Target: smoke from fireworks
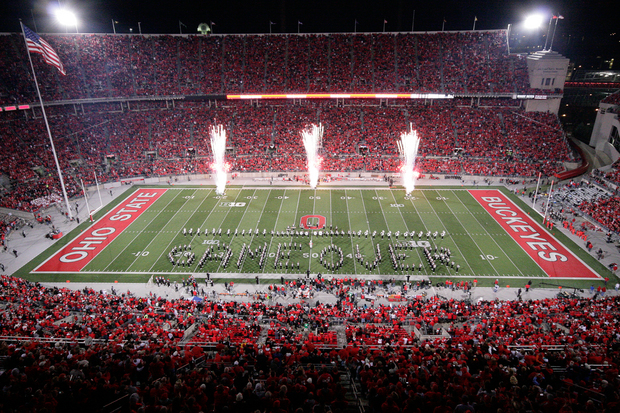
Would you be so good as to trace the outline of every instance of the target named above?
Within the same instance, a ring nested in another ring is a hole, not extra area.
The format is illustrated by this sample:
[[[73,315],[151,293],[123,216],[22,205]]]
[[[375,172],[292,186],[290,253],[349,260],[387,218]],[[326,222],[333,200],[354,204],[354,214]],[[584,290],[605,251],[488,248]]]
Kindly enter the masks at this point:
[[[417,131],[413,129],[411,124],[408,132],[401,134],[401,152],[404,158],[404,162],[401,168],[401,170],[403,181],[403,185],[406,189],[406,193],[409,194],[414,190],[416,179],[418,174],[414,171],[419,142]]]
[[[224,194],[226,182],[227,182],[227,166],[225,162],[226,138],[226,132],[224,129],[223,125],[218,125],[211,128],[210,136],[210,141],[214,160],[211,166],[215,173],[216,193],[220,195]]]
[[[303,143],[307,154],[308,166],[308,170],[311,188],[316,188],[318,181],[320,165],[322,159],[319,157],[318,152],[319,145],[322,139],[324,127],[320,124],[319,126],[311,125],[309,129],[306,129],[301,132]]]

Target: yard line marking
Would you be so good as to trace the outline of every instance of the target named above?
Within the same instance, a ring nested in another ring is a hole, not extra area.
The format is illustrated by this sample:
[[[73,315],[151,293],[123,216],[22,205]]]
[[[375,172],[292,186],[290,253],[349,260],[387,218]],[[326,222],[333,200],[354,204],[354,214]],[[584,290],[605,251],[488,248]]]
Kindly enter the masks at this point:
[[[363,206],[364,212],[366,212],[366,219],[373,253],[372,255],[373,261],[376,256],[376,249],[374,241],[370,227],[367,210],[365,204],[363,193],[359,190]],[[374,270],[371,270],[371,273],[375,272],[373,273],[381,274],[380,264],[376,266],[378,267]],[[352,252],[355,253],[355,251]]]
[[[333,217],[332,196],[332,190],[330,190],[329,193],[330,197],[329,198],[330,210],[329,208],[330,219],[329,224],[330,228],[330,232],[329,236],[331,245],[332,244],[334,244],[334,235],[332,234],[333,230]],[[333,263],[333,250],[330,255]],[[344,266],[344,259],[343,261],[343,268]],[[326,223],[326,228],[324,229],[327,229],[327,225]],[[346,257],[346,254],[343,255]]]
[[[190,214],[184,223],[187,223],[204,203],[208,200],[210,195],[214,192],[214,189],[197,189],[193,192],[195,193],[201,190],[208,190],[209,192],[204,198],[202,202],[193,210],[184,211]],[[163,249],[160,255],[150,268],[149,271],[152,271],[153,267],[158,263],[165,254],[172,249],[171,245],[172,246],[176,236],[172,236],[169,241],[167,248]],[[222,202],[221,199],[218,199],[212,209],[211,212]],[[174,274],[185,274],[185,272],[179,271],[173,271]],[[169,231],[176,235],[180,234],[178,229],[177,231]],[[172,263],[174,270],[178,269],[179,267]],[[239,190],[239,193],[241,193],[241,189],[235,189],[230,190]],[[156,239],[154,238],[151,243]],[[230,212],[231,207],[229,207]],[[173,217],[176,215],[175,213]],[[191,246],[191,240],[190,243]]]
[[[133,242],[140,236],[142,232],[140,230],[140,233],[135,236],[131,241],[127,243],[114,260],[111,261],[104,269],[104,270],[108,268],[122,253],[126,251]],[[157,237],[152,237],[151,241],[149,242],[143,250],[148,250],[148,248],[153,242]],[[132,263],[127,266],[127,269],[131,267],[136,261],[140,257],[136,257],[133,261]],[[172,218],[168,220],[168,223],[170,223],[173,217],[177,215],[181,210],[174,214]],[[191,198],[187,198],[184,204],[184,206],[188,202],[189,202]],[[197,193],[195,189],[192,193],[193,194]],[[160,255],[161,258],[161,256],[164,252],[163,251]],[[152,222],[155,218],[153,218]],[[164,227],[162,229],[166,227],[164,225]],[[179,196],[181,193],[180,191]]]
[[[355,249],[353,243],[353,237],[349,236],[351,244],[354,268],[354,272],[357,273],[357,268],[355,256]],[[352,231],[351,225],[350,214],[349,216],[348,198],[347,193],[345,188],[345,200],[347,207],[347,215],[349,226],[349,231]]]
[[[280,218],[281,214],[282,207],[285,200],[285,197],[287,189],[285,187],[282,195],[280,207],[276,217],[272,231],[276,231],[277,225]],[[270,239],[269,244],[267,248],[267,255],[265,263],[262,273],[264,273],[267,268],[267,258],[270,258],[269,255],[273,241],[276,237],[272,235]],[[301,197],[301,193],[300,191],[299,197],[300,197]],[[299,204],[299,199],[298,197],[298,202]]]
[[[316,188],[314,189],[313,200],[313,204],[312,215],[315,215],[316,201]],[[308,265],[309,269],[311,267],[312,259],[312,251],[310,248],[309,253],[309,263]],[[310,239],[311,243],[313,240],[313,231],[309,231]],[[299,207],[299,201],[301,197],[301,190],[300,193],[300,197],[298,198],[297,211]]]
[[[562,278],[568,274],[574,279],[598,279],[603,278],[561,243],[504,194],[497,190],[470,190],[469,192],[480,204],[541,268],[549,277],[556,278],[559,273]]]
[[[472,215],[472,216],[480,226],[484,229],[485,229],[486,234],[475,234],[478,236],[482,236],[489,237],[499,248],[521,275],[525,275],[521,269],[515,264],[510,255],[506,253],[504,249],[501,246],[495,239],[486,229],[480,222],[476,216]],[[459,200],[459,201],[465,208],[469,210],[467,207],[459,197],[455,195],[455,198]],[[451,211],[450,205],[446,204],[450,209]]]
[[[269,189],[269,193],[268,193],[264,203],[263,207],[259,216],[259,220],[257,222],[262,220],[263,214],[264,214],[264,210],[268,202],[269,198],[271,194],[271,189]],[[255,236],[256,231],[254,231],[251,236],[250,240],[247,247],[251,249],[251,247],[253,240],[256,236],[256,234]],[[246,256],[243,260],[240,271],[243,268],[247,259],[247,254]],[[257,227],[254,229],[258,229],[258,225]]]
[[[469,272],[473,275],[471,276],[475,276],[474,272],[469,262],[466,257],[462,252],[457,242],[451,237],[455,246],[458,250],[460,255],[463,259],[469,269]],[[438,219],[439,219],[439,217],[436,212],[435,208],[432,205],[425,193],[424,192],[426,191],[421,191],[424,198],[431,209],[434,212]],[[450,237],[450,233],[440,219],[441,224],[444,230],[446,230],[446,232]],[[465,230],[464,226],[461,223],[461,227]],[[469,236],[469,235],[466,230],[465,234]],[[456,216],[454,217],[458,220]],[[460,219],[459,222],[460,224]]]
[[[66,246],[46,260],[32,272],[40,272],[55,271],[62,272],[77,272],[81,270],[112,243],[126,229],[137,220],[140,215],[158,200],[168,190],[161,188],[156,189],[138,189],[129,195],[118,205],[84,231]]]
[[[194,216],[198,212],[200,207],[206,202],[209,197],[214,191],[214,189],[209,189],[209,192],[205,195],[204,199],[196,209],[192,212],[190,216],[186,222]],[[202,224],[198,229],[205,227],[205,223],[206,223],[208,219],[221,201],[221,198],[216,201],[216,202],[205,219]],[[166,254],[166,250],[163,250],[157,260],[153,264],[150,269],[150,271],[154,267],[164,254]],[[195,240],[199,233],[196,233],[189,242],[189,246]],[[168,246],[168,250],[171,250],[170,245],[172,242],[171,240]],[[197,263],[193,270],[196,271]],[[178,268],[174,264],[172,268]],[[170,231],[176,234],[179,232]],[[172,237],[173,240],[176,237]]]
[[[385,225],[389,232],[391,229],[384,211],[380,199],[376,199],[380,207],[385,224]],[[418,257],[420,260],[420,262],[424,263],[424,261],[421,256],[419,250],[418,252],[418,248],[415,248],[417,255],[418,253]],[[393,194],[393,190],[388,190],[388,192],[392,197],[395,203],[397,203],[395,198]],[[405,227],[408,227],[404,219],[401,214],[401,218],[405,224]],[[380,197],[377,191],[375,191],[375,195],[379,198]],[[388,243],[392,243],[392,242],[391,238],[387,240]],[[393,271],[397,271],[399,270],[395,270]]]
[[[448,273],[447,275],[453,275],[451,270],[449,266],[443,265]],[[399,212],[401,212],[401,217],[405,223],[405,226],[408,227],[406,222],[399,207],[397,208]],[[409,200],[416,210],[417,212],[417,208],[415,205],[411,197]],[[427,264],[425,257],[421,257],[421,263]],[[462,253],[458,247],[458,244],[452,240],[461,255],[462,257]],[[443,225],[443,221],[437,216],[442,226],[445,230],[445,225]],[[424,227],[427,232],[429,231],[428,226],[423,222]],[[392,190],[392,195],[395,203],[399,203],[394,196]],[[436,239],[433,239],[433,244],[437,245]],[[432,209],[432,204],[431,206],[429,202],[429,205]],[[442,274],[435,274],[438,275],[444,275]],[[420,254],[419,250],[418,252],[419,256]]]
[[[232,206],[229,206],[225,216],[221,219],[222,224],[223,223],[233,208]],[[240,188],[238,193],[233,202],[237,202],[238,199],[241,194],[244,190],[244,188]],[[233,237],[228,240],[228,247],[230,248],[232,240],[235,237],[234,232],[231,236]],[[218,270],[220,269],[222,265],[222,261],[220,260],[218,264]],[[250,203],[246,204],[246,209],[249,204]],[[231,260],[232,260],[232,255],[230,256]],[[217,205],[213,208],[216,209]],[[247,208],[244,213],[247,212]],[[223,238],[224,234],[222,234]]]
[[[201,190],[206,190],[209,192],[205,196],[203,200],[200,204],[189,217],[186,221],[187,222],[206,201],[213,191],[213,189],[198,189],[194,191],[194,194]],[[153,267],[160,261],[162,257],[166,255],[169,250],[170,252],[170,245],[173,241],[170,241],[167,249],[163,249],[160,254],[154,262],[149,269],[149,273],[153,271]],[[166,231],[166,233],[170,233],[177,234],[180,232],[178,231]],[[154,241],[156,237],[153,237],[153,240],[148,244],[150,245]],[[172,236],[171,239],[174,240],[176,236]],[[191,240],[189,244],[191,245]],[[217,202],[219,203],[219,199]],[[187,211],[190,212],[192,211]]]
[[[256,195],[256,190],[254,190],[251,197],[247,203],[246,208],[242,216],[239,220],[237,224],[237,229],[239,229],[239,226],[243,220],[246,214],[250,208],[249,207],[251,203],[254,199],[255,193]],[[239,232],[237,232],[237,236],[233,233],[229,242],[229,246],[232,246],[232,242],[240,236]],[[239,252],[240,254],[240,249]],[[232,260],[232,255],[231,258]]]
[[[426,224],[422,219],[422,217],[411,197],[408,199],[418,215],[423,226],[426,233],[428,230],[428,228]],[[425,257],[422,256],[419,250],[419,248],[415,248],[421,263],[425,266],[424,268],[426,268],[426,263]],[[407,228],[407,231],[410,231],[406,222],[403,217],[401,211],[401,217]],[[395,196],[393,195],[393,191],[390,191],[391,194],[395,203],[399,203],[396,200]],[[400,208],[398,208],[398,209],[400,213]]]

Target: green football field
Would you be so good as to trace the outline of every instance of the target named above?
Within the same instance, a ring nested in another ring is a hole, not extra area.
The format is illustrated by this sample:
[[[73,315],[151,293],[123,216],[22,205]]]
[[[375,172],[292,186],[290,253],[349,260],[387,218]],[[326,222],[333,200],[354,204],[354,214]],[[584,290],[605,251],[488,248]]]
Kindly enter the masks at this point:
[[[305,274],[308,268],[312,274],[321,273],[325,276],[369,275],[374,276],[434,276],[444,278],[523,278],[548,277],[541,268],[467,191],[462,189],[418,189],[409,196],[402,190],[354,188],[350,189],[325,189],[227,188],[225,196],[218,196],[212,188],[168,188],[163,194],[86,265],[78,271],[59,274],[29,274],[28,278],[40,280],[88,279],[144,281],[154,274],[179,280],[190,275],[201,276],[208,272],[214,277],[235,278],[235,274],[259,275],[261,279],[278,279],[284,275]],[[449,258],[435,259],[435,270],[423,253],[426,247],[432,255],[450,252]],[[390,259],[390,244],[398,260]],[[323,226],[319,229],[303,229],[304,222],[306,226]],[[210,256],[201,261],[208,250]]]

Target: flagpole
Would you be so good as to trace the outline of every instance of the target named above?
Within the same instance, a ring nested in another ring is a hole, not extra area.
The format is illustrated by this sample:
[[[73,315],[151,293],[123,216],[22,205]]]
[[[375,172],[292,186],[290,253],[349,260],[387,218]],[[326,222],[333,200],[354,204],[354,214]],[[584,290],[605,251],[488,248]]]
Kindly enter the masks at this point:
[[[80,178],[81,185],[82,187],[86,205],[89,216],[89,218],[92,223],[93,220],[92,215],[88,202],[87,193],[86,195],[84,184],[82,179]]]
[[[414,32],[415,18],[415,8],[413,11],[412,26],[412,30],[410,31]]]
[[[442,28],[442,33],[444,30],[445,26],[445,22],[446,22],[445,18],[443,19]]]
[[[508,24],[507,29],[506,37],[507,43],[507,51],[510,56],[510,40],[511,24]]]
[[[51,131],[46,114],[37,79],[36,74],[33,63],[31,57],[30,50],[28,49],[28,45],[26,42],[26,46],[27,51],[31,68],[36,88],[38,98],[40,103],[43,116],[51,146],[52,151],[57,169],[66,206],[69,219],[73,218],[66,191],[62,174],[57,155],[55,148]],[[23,25],[20,19],[20,26],[22,30],[22,34],[25,42],[26,38]]]
[[[30,9],[33,22],[34,28],[35,28],[35,32],[39,32],[38,31],[35,18],[33,12],[33,11],[34,10]]]
[[[357,25],[358,23],[356,19],[355,18],[354,27],[354,33],[356,33]]]
[[[535,204],[539,188],[540,184],[541,176],[542,176],[542,172],[539,172],[539,175],[537,184],[533,200],[532,206],[535,210],[536,209]]]
[[[549,21],[548,30],[545,42],[545,45],[543,50],[546,50],[547,46],[548,39],[551,31],[551,27],[553,18],[553,16],[552,16]]]
[[[555,20],[555,23],[553,32],[549,49],[551,52],[553,44],[555,35],[557,28],[558,22],[561,16],[559,14],[558,16]]]
[[[383,23],[383,32],[385,32],[385,27],[386,21],[384,18]]]
[[[552,179],[548,195],[547,203],[545,209],[545,211],[543,219],[543,224],[545,224],[547,219],[547,214],[549,206],[549,205],[552,195],[554,181]]]
[[[476,21],[477,21],[477,17],[476,15],[473,23],[473,27],[472,31],[475,31]]]
[[[98,193],[100,201],[101,208],[103,206],[103,202],[102,199],[99,185],[96,173],[96,171],[93,171],[95,180],[96,186]]]

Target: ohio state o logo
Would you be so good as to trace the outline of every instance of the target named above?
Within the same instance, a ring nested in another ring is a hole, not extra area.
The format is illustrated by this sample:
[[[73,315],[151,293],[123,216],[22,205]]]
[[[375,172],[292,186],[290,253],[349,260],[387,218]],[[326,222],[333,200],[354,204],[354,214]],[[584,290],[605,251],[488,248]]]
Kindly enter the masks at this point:
[[[308,215],[301,217],[300,226],[306,229],[321,229],[325,227],[326,221],[326,217],[319,215]]]

